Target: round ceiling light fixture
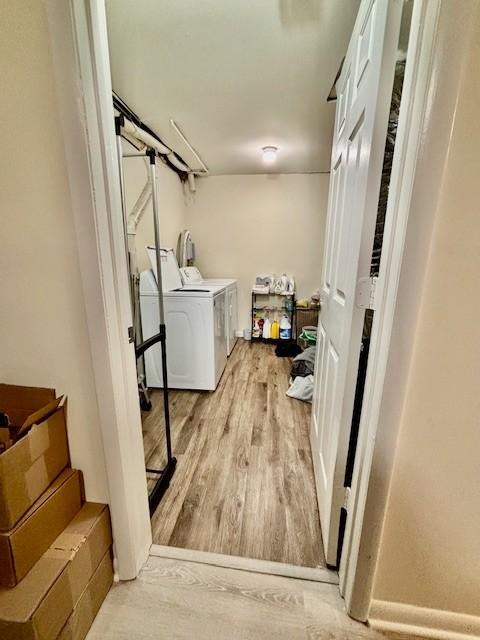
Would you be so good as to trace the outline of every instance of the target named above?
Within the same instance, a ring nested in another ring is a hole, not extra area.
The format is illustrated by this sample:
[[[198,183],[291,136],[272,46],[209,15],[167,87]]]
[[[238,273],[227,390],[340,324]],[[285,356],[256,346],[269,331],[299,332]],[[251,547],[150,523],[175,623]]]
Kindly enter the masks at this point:
[[[262,148],[262,152],[263,162],[267,164],[273,164],[276,160],[277,156],[278,148],[274,146],[266,146]]]

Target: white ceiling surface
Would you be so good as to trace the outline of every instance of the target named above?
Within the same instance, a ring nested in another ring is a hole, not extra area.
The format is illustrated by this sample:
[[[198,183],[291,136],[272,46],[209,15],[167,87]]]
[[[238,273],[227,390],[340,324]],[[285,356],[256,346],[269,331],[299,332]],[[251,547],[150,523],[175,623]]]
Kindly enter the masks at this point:
[[[198,163],[170,126],[170,118],[174,119],[207,165],[211,174],[290,173],[329,171],[335,103],[325,102],[346,49],[360,0],[107,0],[107,10],[113,87],[115,92],[170,146],[181,155],[192,168],[199,169]],[[279,148],[277,163],[267,170],[261,159],[261,147],[273,144]]]

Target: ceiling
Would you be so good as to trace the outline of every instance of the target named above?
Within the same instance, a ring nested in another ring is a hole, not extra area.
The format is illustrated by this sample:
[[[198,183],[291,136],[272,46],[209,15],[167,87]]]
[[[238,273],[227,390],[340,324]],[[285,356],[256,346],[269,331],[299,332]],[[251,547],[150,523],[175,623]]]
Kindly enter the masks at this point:
[[[279,148],[277,162],[267,171],[278,173],[297,173],[329,171],[335,103],[327,103],[326,99],[346,50],[360,0],[134,0],[106,0],[113,88],[116,93],[170,146],[195,170],[201,167],[172,128],[170,118],[176,122],[213,174],[250,174],[267,172],[261,157],[261,148],[270,144]]]

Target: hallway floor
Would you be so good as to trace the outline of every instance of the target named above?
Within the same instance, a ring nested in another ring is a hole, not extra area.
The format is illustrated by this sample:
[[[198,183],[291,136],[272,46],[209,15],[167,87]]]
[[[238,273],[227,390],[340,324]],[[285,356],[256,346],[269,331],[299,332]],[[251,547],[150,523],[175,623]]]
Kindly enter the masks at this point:
[[[233,555],[310,567],[325,566],[314,483],[309,434],[311,405],[286,397],[291,359],[275,357],[274,346],[239,340],[230,358],[216,391],[212,393],[173,390],[170,394],[173,450],[178,462],[172,483],[152,519],[153,539],[155,544]],[[162,391],[152,393],[153,410],[143,416],[144,442],[147,466],[162,467],[164,462]]]
[[[86,640],[145,640],[149,639],[224,640],[380,640],[407,638],[399,635],[385,635],[351,619],[346,614],[336,585],[268,575],[158,557],[150,557],[137,580],[115,584],[107,597]]]

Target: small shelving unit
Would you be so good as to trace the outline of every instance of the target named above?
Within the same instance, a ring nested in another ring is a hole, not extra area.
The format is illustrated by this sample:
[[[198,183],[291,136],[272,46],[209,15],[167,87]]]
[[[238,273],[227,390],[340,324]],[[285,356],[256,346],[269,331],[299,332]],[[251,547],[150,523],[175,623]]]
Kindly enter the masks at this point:
[[[270,321],[277,320],[280,322],[282,315],[287,315],[291,325],[291,340],[293,338],[295,315],[295,294],[260,293],[252,291],[251,317],[252,341],[258,341],[276,344],[281,341],[285,343],[285,339],[266,339],[261,336],[254,336],[255,317],[260,316],[264,318],[268,316]]]

